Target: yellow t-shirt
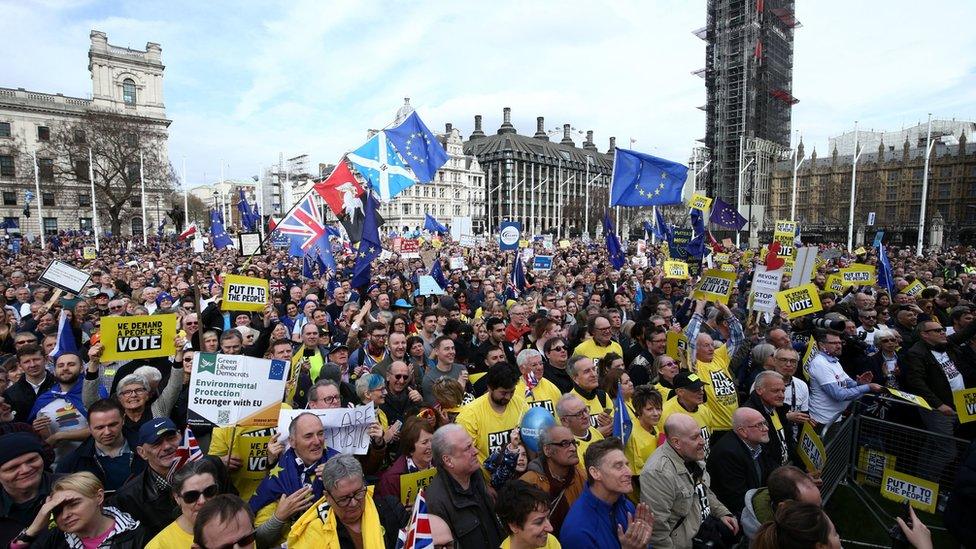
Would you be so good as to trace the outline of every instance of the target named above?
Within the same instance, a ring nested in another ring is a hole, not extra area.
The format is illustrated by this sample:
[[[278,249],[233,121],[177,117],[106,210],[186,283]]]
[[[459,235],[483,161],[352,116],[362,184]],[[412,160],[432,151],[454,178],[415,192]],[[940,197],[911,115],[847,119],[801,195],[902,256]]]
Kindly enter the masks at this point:
[[[780,465],[784,465],[788,464],[788,448],[786,442],[786,436],[783,424],[775,410],[770,414],[772,423],[770,427],[771,432],[770,436],[775,436],[779,439],[781,450]]]
[[[575,437],[580,443],[577,449],[580,465],[585,471],[584,456],[586,450],[591,443],[604,439],[603,435],[592,426],[589,430],[587,437]]]
[[[727,346],[723,345],[714,350],[713,360],[709,363],[697,361],[696,365],[697,375],[704,382],[707,398],[704,406],[708,408],[712,415],[713,423],[708,426],[713,430],[732,430],[732,415],[738,407],[738,397],[733,379],[729,369],[730,359]]]
[[[548,534],[546,544],[539,549],[561,549],[561,545],[557,538],[551,534]],[[501,545],[499,549],[510,549],[511,546],[510,537],[504,540]]]
[[[610,344],[604,347],[597,345],[594,339],[590,338],[579,344],[574,350],[574,355],[582,355],[592,359],[597,366],[600,360],[607,354],[611,352],[615,353],[619,356],[623,357],[623,350],[619,343],[611,340]]]
[[[570,393],[581,399],[588,408],[590,412],[590,417],[589,419],[591,427],[599,427],[596,417],[606,409],[610,410],[611,417],[615,410],[615,405],[613,399],[608,395],[600,391],[599,394],[602,394],[605,400],[602,405],[599,397],[596,392],[593,398],[587,399],[574,388]]]
[[[664,425],[668,417],[674,413],[683,413],[690,416],[696,420],[701,430],[702,436],[706,442],[706,456],[709,450],[709,439],[711,431],[711,426],[714,422],[710,410],[703,405],[699,406],[697,411],[693,413],[686,410],[679,404],[677,396],[666,401],[663,406],[661,418],[658,425],[659,432],[663,432]]]
[[[468,404],[463,406],[455,421],[465,429],[473,439],[478,452],[479,460],[483,463],[492,452],[508,444],[510,432],[519,425],[527,407],[524,398],[513,397],[502,414],[496,413],[491,406],[488,392]]]
[[[513,398],[522,398],[529,407],[543,407],[556,417],[555,405],[562,396],[561,391],[550,381],[544,378],[540,379],[533,391],[531,397],[527,399],[525,397],[526,384],[523,376],[518,382],[515,389],[515,393]]]
[[[193,544],[193,534],[183,530],[176,521],[173,521],[150,541],[146,546],[146,549],[190,549]]]
[[[633,419],[633,427],[631,433],[625,452],[634,475],[640,474],[644,464],[657,447],[657,435],[650,433],[642,427],[640,423],[635,419]]]

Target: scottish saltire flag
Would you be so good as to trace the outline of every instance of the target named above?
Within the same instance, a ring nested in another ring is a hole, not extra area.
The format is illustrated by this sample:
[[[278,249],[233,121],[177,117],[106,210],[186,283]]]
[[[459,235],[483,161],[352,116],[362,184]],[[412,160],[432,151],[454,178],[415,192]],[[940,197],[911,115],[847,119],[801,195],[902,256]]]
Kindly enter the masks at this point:
[[[380,131],[364,144],[347,155],[348,159],[367,180],[382,201],[387,202],[405,189],[417,182],[416,178],[387,139],[385,132]]]
[[[305,255],[315,244],[328,245],[328,241],[324,224],[319,218],[319,214],[312,195],[308,193],[276,226],[276,230],[282,235],[288,237],[290,242],[290,255],[296,257]]]
[[[58,323],[56,344],[49,355],[55,363],[61,355],[67,353],[78,353],[78,348],[66,310],[61,310]]]
[[[508,280],[507,285],[506,294],[509,299],[518,299],[525,292],[527,285],[523,264],[521,260],[521,253],[519,249],[515,254],[512,272]]]
[[[604,215],[603,224],[607,248],[611,264],[615,269],[619,270],[625,265],[626,261],[621,245],[613,229],[613,226],[608,212]]]
[[[369,285],[371,277],[371,264],[374,259],[379,256],[382,250],[376,216],[377,203],[373,193],[367,191],[365,205],[365,218],[362,235],[359,245],[358,252],[351,281],[352,288],[358,288]]]
[[[429,519],[428,511],[423,489],[420,490],[414,503],[410,518],[405,528],[400,530],[395,548],[397,549],[421,549],[433,546],[433,541]]]
[[[186,427],[182,437],[180,446],[176,450],[176,455],[178,459],[172,463],[167,478],[180,469],[187,463],[201,459],[203,457],[203,453],[199,445],[190,428]]]
[[[449,157],[444,148],[433,134],[422,121],[415,111],[399,125],[391,129],[385,131],[388,139],[410,167],[417,179],[421,182],[428,182],[433,181],[438,169],[446,163]]]
[[[613,426],[613,435],[621,440],[625,448],[632,433],[633,425],[632,418],[631,418],[619,384],[618,383],[617,395],[615,399],[615,406]]]
[[[747,223],[747,219],[737,212],[735,208],[720,198],[716,197],[712,204],[712,210],[709,219],[710,222],[720,226],[733,229],[737,231],[741,230]]]
[[[878,262],[878,285],[885,287],[890,295],[894,295],[894,291],[893,272],[891,264],[883,243],[878,246],[879,261]]]
[[[615,153],[611,185],[611,206],[644,206],[678,204],[682,202],[681,195],[687,174],[688,168],[681,164],[631,150],[616,148]]]
[[[211,214],[211,241],[215,248],[222,249],[232,245],[232,241],[225,231],[223,223],[220,218],[221,217],[218,211],[212,209]]]
[[[443,290],[447,287],[447,280],[443,273],[442,264],[439,256],[436,256],[428,273]]]
[[[444,225],[440,223],[434,218],[429,214],[425,214],[424,228],[429,231],[439,233],[444,233],[448,232],[448,228]]]

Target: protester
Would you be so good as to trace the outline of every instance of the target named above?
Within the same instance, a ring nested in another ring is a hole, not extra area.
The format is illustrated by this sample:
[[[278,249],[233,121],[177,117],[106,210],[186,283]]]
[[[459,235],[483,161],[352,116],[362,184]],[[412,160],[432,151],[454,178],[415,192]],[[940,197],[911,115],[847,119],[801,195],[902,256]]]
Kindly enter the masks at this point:
[[[528,549],[543,548],[552,549],[560,547],[560,543],[552,534],[554,526],[550,521],[549,499],[546,493],[519,480],[509,482],[499,494],[499,504],[496,508],[496,512],[509,534],[500,547],[504,549]]]
[[[145,467],[145,461],[136,453],[137,438],[128,439],[123,433],[124,409],[115,399],[103,399],[95,402],[88,409],[87,425],[90,435],[70,454],[61,462],[60,471],[65,473],[86,472],[92,473],[102,484],[107,494],[115,492],[133,475],[138,475]]]
[[[794,466],[783,466],[772,471],[767,479],[766,486],[749,490],[746,494],[744,500],[744,507],[741,514],[741,522],[743,533],[748,540],[752,540],[762,525],[773,520],[776,511],[785,504],[792,501],[797,501],[809,503],[820,506],[822,502],[820,491],[809,474]]]
[[[238,496],[230,494],[221,494],[204,504],[197,513],[193,529],[193,549],[201,549],[221,547],[231,547],[237,549],[251,549],[255,547],[256,533],[253,516],[247,506]]]
[[[539,446],[541,450],[538,457],[528,463],[526,472],[521,476],[521,480],[540,489],[548,495],[548,503],[551,510],[548,516],[554,531],[559,532],[570,508],[585,488],[586,479],[577,450],[579,442],[568,428],[560,425],[552,425],[539,433]]]
[[[197,460],[187,464],[176,472],[169,481],[173,498],[182,513],[147,544],[147,549],[163,549],[174,548],[189,549],[193,543],[193,525],[201,507],[220,493],[217,481],[218,474],[215,465],[209,460]]]
[[[54,476],[46,469],[41,440],[34,433],[15,432],[0,436],[0,500],[3,504],[0,516],[0,546],[5,547],[25,528],[32,524],[51,493]]]

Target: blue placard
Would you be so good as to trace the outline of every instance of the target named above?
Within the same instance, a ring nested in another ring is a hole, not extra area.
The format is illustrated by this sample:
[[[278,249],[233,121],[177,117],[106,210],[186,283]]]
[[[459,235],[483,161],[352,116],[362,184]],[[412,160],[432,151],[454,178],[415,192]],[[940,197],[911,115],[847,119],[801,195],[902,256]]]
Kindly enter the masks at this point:
[[[538,255],[534,257],[533,266],[533,270],[538,271],[546,271],[551,270],[552,266],[552,256]]]
[[[18,254],[21,252],[22,240],[19,238],[11,238],[11,249],[14,254]]]
[[[501,250],[518,250],[522,232],[521,222],[505,221],[500,224],[500,231],[499,244]]]

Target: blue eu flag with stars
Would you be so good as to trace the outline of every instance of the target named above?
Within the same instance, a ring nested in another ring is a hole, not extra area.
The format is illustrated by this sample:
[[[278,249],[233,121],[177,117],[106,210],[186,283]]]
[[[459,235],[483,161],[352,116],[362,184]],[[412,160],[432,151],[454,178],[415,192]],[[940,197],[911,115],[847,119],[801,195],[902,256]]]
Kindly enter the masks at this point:
[[[385,130],[388,139],[407,163],[420,182],[429,182],[433,180],[439,168],[447,162],[448,155],[444,148],[415,112],[414,112],[399,125],[389,130]]]
[[[746,224],[747,220],[730,205],[721,199],[716,197],[713,203],[711,213],[709,219],[710,222],[723,227],[735,229],[737,231],[741,230]]]
[[[613,226],[608,212],[604,215],[603,224],[606,244],[610,261],[614,269],[619,270],[625,265],[626,261],[625,256],[620,243],[613,229]]]
[[[681,164],[634,151],[616,148],[611,187],[611,206],[630,206],[634,207],[675,204],[681,203],[681,195],[687,174],[688,168]]]
[[[382,250],[378,229],[376,210],[378,206],[372,192],[366,192],[365,215],[362,237],[359,243],[358,253],[354,267],[351,282],[352,288],[359,288],[369,285],[371,276],[371,264],[374,259],[379,256]]]

